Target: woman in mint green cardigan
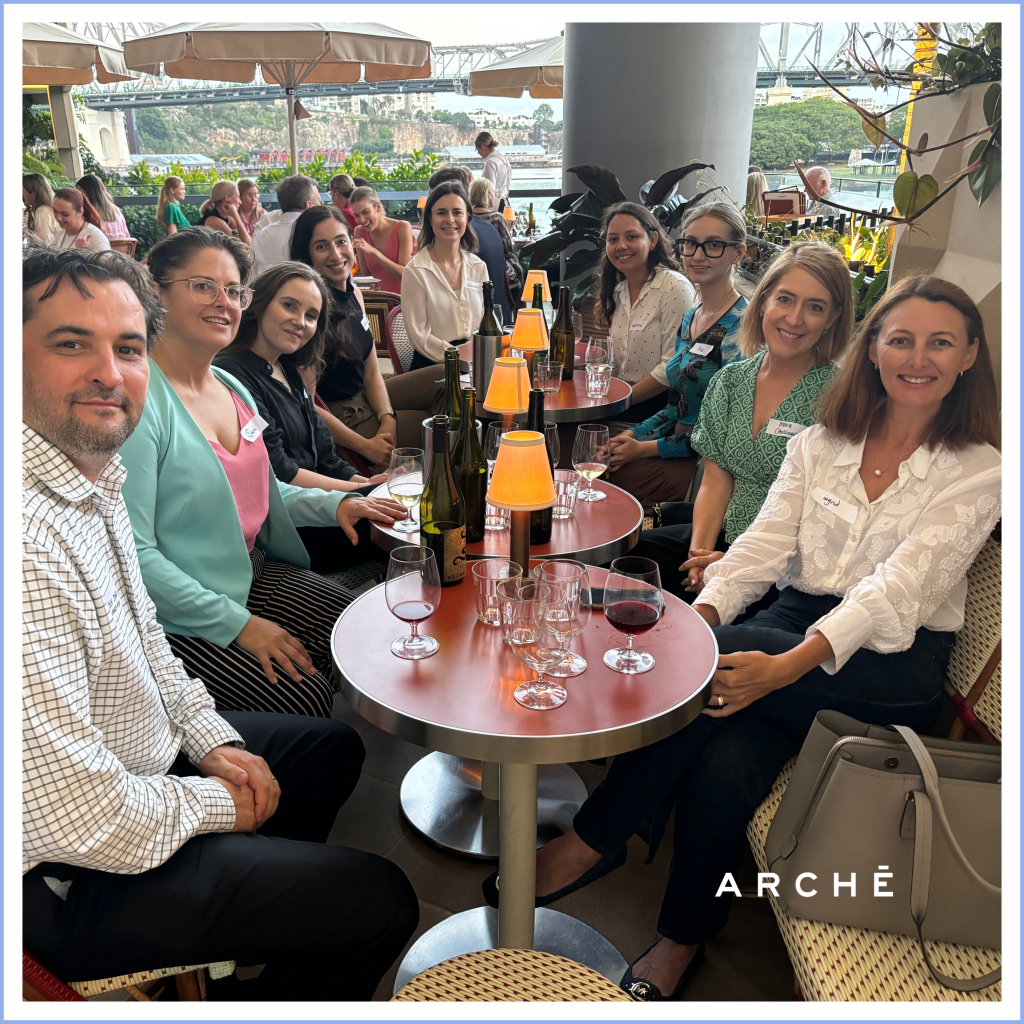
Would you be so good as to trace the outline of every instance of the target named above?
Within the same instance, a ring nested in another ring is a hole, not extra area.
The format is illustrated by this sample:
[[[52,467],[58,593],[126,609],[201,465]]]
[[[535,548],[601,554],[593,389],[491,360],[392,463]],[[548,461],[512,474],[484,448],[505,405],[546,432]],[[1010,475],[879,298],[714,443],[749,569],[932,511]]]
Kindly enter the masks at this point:
[[[148,263],[166,311],[166,326],[153,351],[148,399],[138,427],[120,451],[128,472],[124,490],[144,581],[173,649],[190,673],[202,679],[222,709],[330,715],[332,698],[330,632],[351,594],[312,572],[296,526],[338,526],[338,544],[358,544],[355,522],[365,517],[389,524],[406,515],[395,502],[284,484],[273,476],[254,399],[236,379],[211,365],[214,356],[232,340],[251,292],[243,285],[253,259],[249,247],[228,236],[197,228],[176,233],[153,248]]]

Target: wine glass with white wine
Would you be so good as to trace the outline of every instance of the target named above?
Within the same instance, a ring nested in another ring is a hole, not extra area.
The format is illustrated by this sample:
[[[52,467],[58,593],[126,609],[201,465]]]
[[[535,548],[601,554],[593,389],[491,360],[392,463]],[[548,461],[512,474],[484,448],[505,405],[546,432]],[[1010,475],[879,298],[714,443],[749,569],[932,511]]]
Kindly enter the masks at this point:
[[[391,497],[407,510],[407,518],[396,522],[393,528],[399,532],[412,533],[419,528],[412,510],[419,505],[424,487],[424,450],[417,448],[397,448],[392,450],[387,477],[388,490]]]
[[[578,429],[573,448],[572,459],[573,467],[587,482],[587,488],[578,493],[577,500],[592,502],[605,500],[605,493],[594,488],[593,481],[607,471],[610,457],[609,444],[609,430],[607,426],[599,424],[581,424]]]

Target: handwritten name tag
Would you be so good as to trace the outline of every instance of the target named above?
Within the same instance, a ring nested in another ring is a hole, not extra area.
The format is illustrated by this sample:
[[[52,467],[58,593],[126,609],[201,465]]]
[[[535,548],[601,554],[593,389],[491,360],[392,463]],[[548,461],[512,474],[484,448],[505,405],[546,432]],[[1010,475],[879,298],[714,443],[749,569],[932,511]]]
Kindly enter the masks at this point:
[[[481,283],[474,281],[466,281],[465,286],[468,290],[476,292],[480,292],[482,289]]]
[[[766,427],[766,433],[773,436],[789,438],[795,436],[807,428],[804,424],[774,419],[770,419]]]
[[[820,488],[816,488],[811,491],[811,498],[824,508],[832,512],[851,525],[855,522],[858,512],[857,506],[846,502],[835,495]]]
[[[704,357],[711,353],[714,346],[710,344],[702,343],[692,344],[689,349],[692,354],[698,357]]]
[[[241,437],[251,443],[257,440],[268,425],[268,423],[257,413],[253,417],[241,430]]]
[[[361,325],[365,331],[370,331],[371,326],[369,319],[364,315],[361,321]]]
[[[639,319],[630,323],[630,330],[643,330],[647,325],[651,317],[648,317],[643,319]]]

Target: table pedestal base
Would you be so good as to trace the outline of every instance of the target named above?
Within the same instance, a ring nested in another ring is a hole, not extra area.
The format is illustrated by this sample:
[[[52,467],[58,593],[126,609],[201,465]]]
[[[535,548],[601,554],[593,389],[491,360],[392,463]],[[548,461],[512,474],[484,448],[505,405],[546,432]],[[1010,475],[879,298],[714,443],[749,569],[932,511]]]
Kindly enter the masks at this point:
[[[499,851],[498,836],[498,800],[484,799],[481,793],[481,762],[438,753],[425,756],[407,772],[401,787],[401,808],[407,820],[428,840],[447,850],[480,859],[497,859]],[[570,829],[575,814],[587,797],[587,789],[581,778],[567,765],[540,765],[538,769],[537,848]]]
[[[397,973],[394,990],[395,994],[418,974],[450,957],[498,947],[498,911],[488,907],[481,907],[449,917],[420,937],[404,958]],[[615,947],[597,931],[573,917],[545,908],[535,910],[535,937],[533,949],[562,956],[591,968],[618,985],[628,965]]]

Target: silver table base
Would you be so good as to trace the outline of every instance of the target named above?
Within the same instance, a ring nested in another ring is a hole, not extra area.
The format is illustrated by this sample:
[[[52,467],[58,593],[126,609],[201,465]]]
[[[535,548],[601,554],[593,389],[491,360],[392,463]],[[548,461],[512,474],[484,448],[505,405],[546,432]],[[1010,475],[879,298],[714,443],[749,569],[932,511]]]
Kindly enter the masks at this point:
[[[395,994],[418,974],[451,957],[498,947],[498,911],[488,907],[481,907],[449,917],[421,936],[408,952],[398,969],[394,989]],[[628,965],[615,947],[597,931],[573,917],[545,908],[535,910],[535,950],[562,956],[595,970],[615,984],[619,983]]]
[[[436,752],[424,757],[409,770],[403,779],[400,795],[402,811],[409,822],[428,840],[447,850],[475,858],[497,860],[499,851],[498,836],[498,800],[484,799],[481,793],[481,762]],[[570,829],[575,814],[588,796],[585,784],[569,765],[540,765],[538,769],[537,848]]]

